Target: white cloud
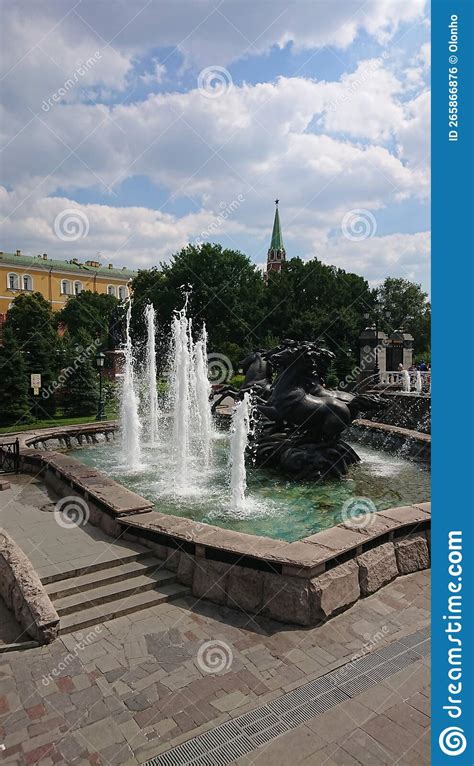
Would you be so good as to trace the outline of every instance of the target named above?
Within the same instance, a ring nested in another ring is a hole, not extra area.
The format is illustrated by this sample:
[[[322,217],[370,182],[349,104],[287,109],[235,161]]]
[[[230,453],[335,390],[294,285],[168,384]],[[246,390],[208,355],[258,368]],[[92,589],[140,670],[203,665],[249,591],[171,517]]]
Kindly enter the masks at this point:
[[[401,277],[422,284],[428,289],[430,280],[430,233],[425,231],[412,234],[397,233],[384,236],[373,236],[359,242],[354,242],[341,237],[331,242],[329,246],[323,251],[323,260],[346,270],[368,275],[370,283],[374,286],[381,283],[387,275]]]
[[[162,83],[166,74],[166,66],[162,64],[157,60],[153,60],[153,67],[152,71],[146,73],[140,77],[141,81],[145,84],[158,84]]]
[[[45,250],[65,258],[65,246],[54,237],[53,224],[57,212],[76,205],[73,198],[78,189],[108,191],[111,204],[79,205],[91,221],[88,238],[67,246],[72,256],[84,259],[99,250],[109,259],[136,266],[153,265],[207,229],[222,205],[243,194],[246,203],[221,228],[237,244],[244,238],[256,244],[251,255],[259,259],[267,247],[269,203],[277,193],[283,200],[287,239],[295,252],[315,252],[324,259],[351,258],[346,243],[329,239],[345,212],[357,207],[377,211],[405,200],[425,199],[429,192],[429,171],[426,147],[429,117],[429,93],[425,90],[430,48],[426,44],[407,62],[400,62],[388,44],[403,23],[417,25],[423,18],[424,2],[409,0],[349,0],[343,2],[288,0],[248,4],[244,15],[240,0],[227,0],[216,10],[210,0],[113,5],[84,0],[75,8],[62,0],[46,0],[40,4],[26,0],[21,5],[4,2],[5,35],[1,57],[5,67],[2,139],[7,146],[2,167],[5,187],[0,197],[5,220],[3,241],[32,252]],[[177,85],[169,76],[167,57],[157,59],[156,49],[175,46],[195,75],[206,65],[229,66],[234,60],[265,54],[276,46],[318,52],[323,45],[333,45],[341,55],[363,32],[386,46],[387,58],[361,60],[335,81],[311,80],[301,75],[232,88],[220,98],[208,99],[196,87],[186,92],[161,92],[134,103],[134,86]],[[175,200],[191,199],[196,211],[178,216],[142,207],[113,207],[114,191],[132,176],[145,176]],[[377,280],[379,271],[403,268],[407,263],[389,260],[402,241],[377,236],[349,267]],[[97,52],[101,54],[71,88],[64,85]],[[406,239],[413,260],[420,251],[417,235],[389,235]],[[47,109],[43,107],[60,89],[66,92]]]

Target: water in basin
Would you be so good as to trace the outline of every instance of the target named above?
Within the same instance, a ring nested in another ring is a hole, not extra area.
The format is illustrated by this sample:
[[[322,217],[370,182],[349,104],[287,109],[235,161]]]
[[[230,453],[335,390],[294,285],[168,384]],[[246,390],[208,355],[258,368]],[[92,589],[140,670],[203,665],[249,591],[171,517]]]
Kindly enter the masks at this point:
[[[223,432],[215,435],[212,441],[210,467],[207,472],[197,471],[193,474],[190,465],[188,479],[177,489],[170,450],[167,444],[150,447],[142,446],[143,467],[137,471],[131,471],[125,467],[119,443],[109,443],[75,449],[69,452],[84,463],[104,471],[115,480],[153,502],[157,511],[243,532],[292,542],[341,522],[344,503],[351,498],[369,498],[379,510],[399,505],[428,501],[430,494],[430,473],[425,465],[361,445],[353,445],[361,458],[361,463],[350,468],[346,478],[328,480],[321,484],[291,480],[260,468],[247,470],[247,498],[244,508],[233,508],[229,492],[228,460],[229,436]]]

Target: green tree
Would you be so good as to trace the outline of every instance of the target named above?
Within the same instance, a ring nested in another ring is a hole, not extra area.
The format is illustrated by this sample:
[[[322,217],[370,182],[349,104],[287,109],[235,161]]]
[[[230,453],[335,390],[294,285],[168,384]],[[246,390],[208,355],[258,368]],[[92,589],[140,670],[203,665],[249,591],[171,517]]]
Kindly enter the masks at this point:
[[[29,422],[31,418],[29,410],[28,389],[29,383],[24,356],[20,350],[14,334],[10,327],[5,327],[3,334],[2,344],[0,348],[0,425],[11,425]]]
[[[68,366],[63,370],[62,374],[66,379],[64,385],[65,392],[64,401],[64,410],[69,416],[92,415],[97,414],[98,400],[98,375],[95,362],[95,354],[97,345],[85,330],[78,330],[70,344],[70,354]]]
[[[24,355],[28,379],[31,373],[41,373],[42,390],[52,391],[60,366],[60,343],[57,333],[52,311],[49,304],[40,293],[34,293],[30,295],[22,294],[15,298],[8,312],[5,327],[12,331],[19,346]],[[40,397],[37,402],[40,413],[51,417],[54,413],[56,404],[54,394],[46,398]],[[29,389],[30,408],[33,409],[34,403],[33,392]]]
[[[237,251],[224,249],[219,245],[207,243],[199,246],[189,245],[172,257],[170,263],[162,264],[162,271],[140,272],[133,282],[134,307],[133,314],[133,331],[136,342],[142,340],[145,334],[143,319],[143,311],[147,301],[151,301],[156,309],[161,330],[161,338],[166,339],[173,312],[184,307],[184,286],[193,285],[189,303],[189,312],[194,321],[194,326],[197,331],[205,320],[209,338],[209,350],[222,353],[225,344],[233,343],[233,357],[239,357],[259,343],[259,327],[264,315],[263,295],[266,288],[260,271],[245,255]]]
[[[108,339],[109,328],[112,315],[119,302],[115,297],[107,294],[100,294],[89,291],[85,291],[76,296],[71,296],[62,310],[56,313],[57,323],[63,323],[71,335],[75,336],[79,330],[85,330],[91,338],[100,338],[102,343],[106,343]]]
[[[428,299],[428,294],[422,290],[421,285],[414,283],[402,278],[387,278],[377,291],[377,298],[385,320],[383,328],[387,333],[401,328],[414,336],[414,348],[416,353],[422,353],[429,352],[430,346],[431,307]]]

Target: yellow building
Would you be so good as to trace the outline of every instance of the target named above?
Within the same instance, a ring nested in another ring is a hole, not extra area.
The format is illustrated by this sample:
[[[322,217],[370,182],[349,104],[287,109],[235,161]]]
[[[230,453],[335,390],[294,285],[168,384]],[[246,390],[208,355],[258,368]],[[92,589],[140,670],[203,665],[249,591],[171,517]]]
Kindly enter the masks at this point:
[[[128,295],[128,283],[137,273],[125,268],[114,268],[113,264],[103,265],[96,261],[91,260],[81,263],[76,259],[68,261],[49,258],[46,254],[35,256],[24,256],[18,249],[15,254],[0,252],[0,316],[5,315],[13,299],[21,293],[40,292],[50,304],[53,310],[58,310],[63,307],[70,296],[86,291],[113,295],[123,301]]]

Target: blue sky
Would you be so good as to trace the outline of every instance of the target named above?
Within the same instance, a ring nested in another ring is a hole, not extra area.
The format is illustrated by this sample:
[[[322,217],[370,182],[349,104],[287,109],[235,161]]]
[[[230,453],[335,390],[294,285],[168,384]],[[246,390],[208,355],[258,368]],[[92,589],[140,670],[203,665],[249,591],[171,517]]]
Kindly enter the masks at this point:
[[[104,261],[140,268],[156,265],[188,242],[207,238],[246,252],[256,264],[263,265],[270,236],[275,199],[278,195],[287,256],[313,257],[362,274],[374,285],[390,274],[429,284],[429,21],[424,1],[394,0],[283,1],[189,0],[95,4],[92,0],[23,2],[21,10],[8,0],[4,4],[5,36],[3,57],[4,104],[1,203],[3,218],[2,249],[83,258],[100,253]],[[65,210],[73,221],[71,230],[60,230]]]

